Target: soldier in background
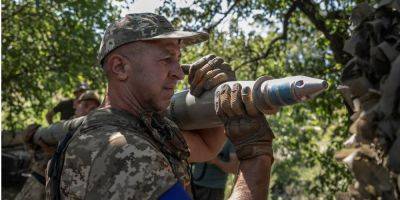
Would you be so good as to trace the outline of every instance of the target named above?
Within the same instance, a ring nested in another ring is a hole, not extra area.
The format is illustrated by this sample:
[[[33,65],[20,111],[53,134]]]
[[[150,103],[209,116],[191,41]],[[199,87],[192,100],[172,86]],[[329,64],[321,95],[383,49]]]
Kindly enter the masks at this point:
[[[21,199],[30,199],[34,200],[45,199],[45,171],[48,161],[54,153],[56,147],[57,141],[60,141],[67,132],[68,126],[72,126],[78,122],[79,118],[86,115],[100,105],[100,101],[98,95],[93,91],[85,91],[77,100],[77,106],[75,112],[74,119],[66,121],[62,121],[52,124],[48,127],[40,127],[37,125],[30,125],[25,131],[25,142],[28,148],[28,151],[32,158],[31,167],[31,176],[26,181],[22,189],[15,199],[17,200]],[[36,134],[41,136],[38,137],[54,138],[53,142],[45,141],[40,138],[34,143],[33,138]]]
[[[74,95],[75,97],[74,99],[70,99],[64,100],[58,103],[54,108],[47,112],[46,117],[47,122],[52,125],[54,116],[58,113],[60,113],[60,120],[66,120],[70,119],[74,116],[76,107],[77,105],[77,100],[81,95],[83,93],[89,89],[88,84],[86,83],[82,83],[78,85],[74,91]]]
[[[223,200],[225,191],[226,183],[228,178],[228,174],[236,174],[239,166],[239,161],[235,153],[234,146],[228,139],[218,156],[207,162],[201,163],[194,163],[192,166],[192,171],[193,187],[192,185],[194,199],[199,200]]]

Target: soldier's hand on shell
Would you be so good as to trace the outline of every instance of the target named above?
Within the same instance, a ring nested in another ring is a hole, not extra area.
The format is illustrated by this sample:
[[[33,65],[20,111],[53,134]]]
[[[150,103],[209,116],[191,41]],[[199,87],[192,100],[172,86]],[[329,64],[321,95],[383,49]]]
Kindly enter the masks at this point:
[[[238,82],[231,87],[227,84],[223,85],[221,90],[216,93],[215,104],[217,113],[224,123],[226,132],[228,137],[235,146],[237,156],[241,160],[249,159],[261,155],[269,155],[273,160],[272,141],[274,136],[264,115],[256,109],[252,101],[252,92],[250,87],[242,87]]]
[[[32,157],[36,153],[40,151],[43,151],[46,155],[47,157],[51,157],[54,153],[56,149],[55,148],[54,146],[50,146],[48,145],[41,139],[38,140],[37,143],[34,143],[33,138],[40,125],[36,124],[30,124],[24,131],[24,137],[23,139],[28,149],[28,152],[33,155],[31,155]]]
[[[37,124],[31,124],[29,125],[28,125],[26,129],[23,132],[23,137],[24,135],[23,139],[24,143],[29,147],[27,148],[33,148],[34,145],[33,140],[34,135],[39,127],[41,126]]]
[[[208,55],[198,60],[192,64],[183,64],[182,68],[186,75],[187,73],[190,86],[190,93],[198,98],[201,94],[205,91],[212,89],[220,84],[228,81],[232,81],[236,80],[235,74],[227,63],[225,63],[223,59],[214,55]]]

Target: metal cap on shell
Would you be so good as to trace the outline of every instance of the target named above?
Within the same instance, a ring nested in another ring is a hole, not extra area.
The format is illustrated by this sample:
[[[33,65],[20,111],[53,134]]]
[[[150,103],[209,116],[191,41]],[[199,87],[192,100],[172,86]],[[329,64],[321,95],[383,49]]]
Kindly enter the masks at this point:
[[[102,39],[97,58],[99,64],[101,65],[103,60],[111,51],[124,44],[136,41],[165,39],[181,39],[182,45],[186,46],[206,41],[209,37],[208,33],[202,32],[177,31],[165,17],[151,13],[136,13],[126,15],[125,17],[108,26]]]

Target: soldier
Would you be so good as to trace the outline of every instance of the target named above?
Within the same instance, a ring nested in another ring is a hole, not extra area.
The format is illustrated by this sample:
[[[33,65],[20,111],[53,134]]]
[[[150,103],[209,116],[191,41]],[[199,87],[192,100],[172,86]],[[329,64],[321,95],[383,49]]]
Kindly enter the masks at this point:
[[[100,105],[99,96],[93,91],[87,91],[79,97],[77,102],[78,104],[75,113],[76,119],[55,123],[47,127],[39,127],[36,125],[29,126],[25,131],[25,140],[28,147],[28,150],[32,156],[31,171],[31,176],[28,178],[19,194],[17,195],[16,199],[45,199],[45,170],[48,161],[54,153],[55,149],[54,145],[67,133],[69,126],[74,126],[80,121],[80,117],[86,115]],[[39,137],[34,143],[34,135]],[[49,138],[54,138],[53,140],[49,140]],[[45,140],[40,137],[47,138]]]
[[[201,163],[194,163],[192,166],[192,175],[193,183],[192,181],[193,194],[194,198],[200,200],[221,200],[225,199],[224,196],[226,184],[228,178],[228,174],[236,174],[239,164],[236,154],[235,155],[233,145],[228,139],[222,150],[218,155],[218,156],[207,162]]]
[[[86,115],[93,110],[99,107],[100,106],[100,102],[99,97],[96,93],[95,91],[89,91],[91,90],[84,92],[78,99],[76,109],[74,116],[74,118],[84,116]]]
[[[90,113],[79,128],[62,142],[57,151],[63,153],[59,160],[53,159],[49,168],[49,180],[46,186],[47,198],[58,199],[190,199],[189,181],[190,183],[189,162],[202,162],[215,157],[226,140],[224,129],[235,147],[238,158],[241,162],[239,169],[239,177],[232,197],[236,199],[265,199],[268,187],[270,166],[272,162],[272,150],[271,146],[273,135],[263,115],[253,110],[248,102],[251,92],[247,87],[242,90],[240,84],[232,88],[226,85],[217,98],[218,112],[226,126],[187,132],[179,130],[173,122],[162,116],[170,102],[177,82],[185,77],[179,62],[181,47],[208,40],[208,33],[176,31],[166,18],[150,13],[130,14],[110,25],[107,29],[102,41],[98,57],[108,81],[107,100],[103,108]],[[189,74],[190,89],[193,95],[200,96],[204,90],[208,90],[224,82],[235,79],[234,74],[221,58],[213,56],[207,56],[189,66]]]
[[[74,94],[75,98],[73,99],[69,99],[59,102],[54,108],[47,112],[46,117],[46,119],[49,124],[53,124],[53,117],[58,113],[60,113],[60,119],[62,120],[66,120],[71,119],[74,115],[77,104],[77,100],[85,91],[89,89],[87,83],[82,83],[78,85],[74,91]]]

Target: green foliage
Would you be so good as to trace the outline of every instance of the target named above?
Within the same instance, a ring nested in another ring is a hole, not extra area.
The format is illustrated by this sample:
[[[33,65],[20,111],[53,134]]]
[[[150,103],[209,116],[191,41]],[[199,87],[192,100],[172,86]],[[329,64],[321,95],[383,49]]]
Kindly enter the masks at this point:
[[[71,95],[74,87],[81,81],[87,81],[93,89],[104,88],[105,82],[100,69],[95,67],[96,55],[101,38],[101,31],[105,30],[106,26],[110,20],[118,16],[119,12],[114,6],[104,0],[90,1],[39,1],[29,0],[25,1],[13,0],[4,0],[2,4],[2,109],[2,121],[3,129],[19,129],[29,123],[43,119],[43,113],[55,103],[55,98]]]

